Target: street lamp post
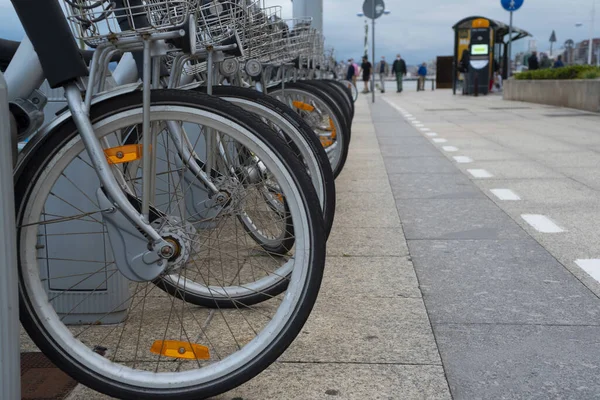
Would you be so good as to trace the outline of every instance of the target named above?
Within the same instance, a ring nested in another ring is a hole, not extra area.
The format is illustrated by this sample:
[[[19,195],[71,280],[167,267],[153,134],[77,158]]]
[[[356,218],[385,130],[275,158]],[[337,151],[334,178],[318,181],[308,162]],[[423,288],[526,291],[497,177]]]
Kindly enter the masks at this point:
[[[594,30],[595,22],[595,5],[596,1],[592,0],[591,20],[590,27],[590,36],[589,40],[588,57],[588,65],[592,65],[593,51]],[[579,22],[575,24],[575,27],[581,27],[585,24]]]
[[[595,13],[595,0],[592,0],[592,10],[591,17],[590,38],[589,44],[588,59],[588,65],[592,65],[593,44],[594,33]]]
[[[375,103],[375,18],[372,18],[372,57],[371,80],[371,86],[370,84],[372,95],[372,102]],[[376,3],[374,0],[372,3],[372,14],[370,15],[376,16]],[[384,10],[383,13],[384,15],[388,15],[392,12],[388,10]],[[361,17],[365,16],[365,13],[357,13],[357,16]]]

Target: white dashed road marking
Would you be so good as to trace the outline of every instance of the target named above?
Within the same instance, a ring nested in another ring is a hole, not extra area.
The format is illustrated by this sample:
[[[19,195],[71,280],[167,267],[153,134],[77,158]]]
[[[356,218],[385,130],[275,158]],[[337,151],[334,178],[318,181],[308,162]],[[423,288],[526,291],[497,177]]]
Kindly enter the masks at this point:
[[[498,199],[508,201],[517,201],[522,199],[515,193],[512,190],[508,189],[491,189],[491,191]]]
[[[438,134],[434,132],[429,132],[425,134],[428,136],[433,137],[438,136]]]
[[[529,214],[524,214],[520,216],[536,230],[542,233],[560,233],[565,231],[555,223],[549,218],[543,215]]]
[[[464,156],[455,156],[454,159],[457,163],[472,163],[473,161],[470,157]]]
[[[419,129],[423,132],[427,132],[431,130],[428,128],[421,128]]]
[[[579,259],[574,262],[593,278],[598,281],[600,281],[600,259]]]
[[[451,152],[455,152],[459,150],[457,147],[451,146],[444,146],[443,149],[444,151]]]
[[[435,138],[434,137],[433,142],[438,143],[446,143],[447,141],[447,139],[439,138]]]
[[[469,169],[467,170],[473,177],[478,178],[489,178],[493,177],[493,175],[487,171],[483,169]]]

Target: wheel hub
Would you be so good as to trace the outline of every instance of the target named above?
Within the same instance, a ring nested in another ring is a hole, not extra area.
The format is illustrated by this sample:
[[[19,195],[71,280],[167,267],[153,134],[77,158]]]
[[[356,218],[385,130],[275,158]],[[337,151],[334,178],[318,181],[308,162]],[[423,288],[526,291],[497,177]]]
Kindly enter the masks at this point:
[[[194,235],[196,234],[196,230],[193,225],[178,218],[174,217],[167,217],[167,218],[159,232],[164,239],[172,246],[171,254],[163,254],[169,258],[167,260],[168,264],[165,273],[173,273],[185,266],[189,259],[191,254]]]

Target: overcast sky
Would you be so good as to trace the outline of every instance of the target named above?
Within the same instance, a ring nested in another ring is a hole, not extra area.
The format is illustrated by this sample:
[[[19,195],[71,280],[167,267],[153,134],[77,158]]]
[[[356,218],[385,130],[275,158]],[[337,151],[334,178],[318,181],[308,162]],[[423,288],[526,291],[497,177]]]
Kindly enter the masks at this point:
[[[500,0],[385,0],[387,9],[391,11],[390,15],[384,16],[377,20],[376,31],[377,44],[376,48],[377,58],[382,54],[392,59],[398,51],[409,63],[413,64],[432,59],[439,55],[452,55],[454,35],[451,28],[454,23],[468,16],[480,15],[509,23],[509,14],[501,8]],[[548,39],[555,28],[559,47],[569,38],[577,42],[588,38],[589,34],[592,0],[525,0],[524,6],[514,14],[514,25],[530,32],[538,42],[538,50],[546,50],[549,46]],[[356,13],[361,11],[363,0],[324,0],[324,29],[327,45],[335,47],[337,59],[358,58],[363,54],[364,30],[364,18],[357,17]],[[9,0],[0,0],[0,37],[19,40],[23,33]],[[281,5],[284,18],[292,16],[292,0],[265,0],[268,5]],[[598,6],[595,36],[600,36],[600,0]],[[519,45],[515,44],[515,51],[526,49],[527,39],[523,39]],[[576,28],[575,23],[583,23],[584,27]]]

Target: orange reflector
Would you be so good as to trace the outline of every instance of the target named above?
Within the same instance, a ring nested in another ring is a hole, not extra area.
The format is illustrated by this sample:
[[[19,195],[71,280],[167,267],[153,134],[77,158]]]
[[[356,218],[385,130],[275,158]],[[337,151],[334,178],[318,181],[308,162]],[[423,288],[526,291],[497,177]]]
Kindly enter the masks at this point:
[[[142,158],[142,148],[143,148],[141,144],[134,144],[130,145],[126,145],[105,149],[104,152],[107,159],[111,164],[116,164],[134,161]]]
[[[275,196],[282,204],[284,202],[284,198],[282,194],[280,193],[276,193]]]
[[[320,137],[320,140],[323,147],[325,147],[325,148],[330,146],[333,145],[333,141],[330,138],[326,137]]]
[[[299,101],[293,101],[293,106],[298,109],[311,112],[314,111],[315,108],[309,104]]]
[[[208,347],[187,342],[170,340],[164,341],[155,341],[150,350],[153,353],[169,357],[183,359],[201,359],[205,360],[210,359],[210,353]]]
[[[332,133],[331,138],[334,139],[335,139],[337,134],[335,126],[333,121],[332,118],[329,118],[330,128]]]

